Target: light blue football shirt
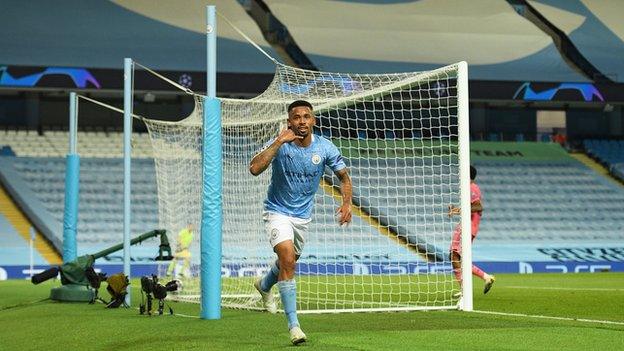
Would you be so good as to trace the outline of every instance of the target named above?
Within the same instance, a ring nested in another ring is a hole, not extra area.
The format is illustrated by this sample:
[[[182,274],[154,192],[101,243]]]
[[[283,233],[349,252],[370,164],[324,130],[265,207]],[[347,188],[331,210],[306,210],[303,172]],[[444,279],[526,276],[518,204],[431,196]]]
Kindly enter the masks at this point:
[[[314,198],[326,165],[334,172],[344,169],[346,165],[338,149],[332,142],[318,135],[312,135],[312,143],[306,147],[300,147],[293,142],[282,144],[272,162],[272,176],[264,206],[266,211],[278,213],[293,217],[305,219],[311,218]],[[275,140],[271,140],[267,145],[271,145]]]

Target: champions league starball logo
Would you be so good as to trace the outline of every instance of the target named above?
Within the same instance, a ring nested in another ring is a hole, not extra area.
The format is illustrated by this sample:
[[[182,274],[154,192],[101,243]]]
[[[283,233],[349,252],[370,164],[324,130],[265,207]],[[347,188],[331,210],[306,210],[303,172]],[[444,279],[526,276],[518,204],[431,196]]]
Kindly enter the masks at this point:
[[[186,73],[179,76],[178,82],[179,84],[186,88],[191,88],[192,86],[192,78],[188,73],[187,75]]]
[[[65,76],[71,79],[77,88],[86,88],[93,87],[98,89],[102,87],[97,80],[87,69],[79,68],[55,67],[50,67],[44,68],[39,72],[17,77],[8,72],[8,66],[0,66],[0,86],[34,87],[39,85],[42,78],[53,76]]]
[[[572,98],[574,100],[580,100],[588,102],[597,101],[605,101],[605,100],[600,91],[591,83],[568,83],[554,84],[525,82],[518,88],[513,97],[515,99],[519,99],[537,101],[544,101],[563,100]]]
[[[443,82],[438,82],[435,82],[432,89],[435,95],[440,98],[441,97],[449,96],[448,95],[448,89],[447,85]]]

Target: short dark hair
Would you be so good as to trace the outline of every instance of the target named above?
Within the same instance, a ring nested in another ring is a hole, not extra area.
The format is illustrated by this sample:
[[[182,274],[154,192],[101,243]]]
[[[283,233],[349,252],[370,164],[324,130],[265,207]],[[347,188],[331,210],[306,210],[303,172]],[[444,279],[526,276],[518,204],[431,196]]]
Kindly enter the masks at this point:
[[[475,180],[475,179],[477,175],[477,169],[475,167],[471,166],[470,167],[470,176],[471,180]]]
[[[287,111],[289,112],[293,109],[297,107],[307,107],[311,109],[309,110],[313,110],[312,104],[307,101],[303,100],[296,100],[289,105]]]

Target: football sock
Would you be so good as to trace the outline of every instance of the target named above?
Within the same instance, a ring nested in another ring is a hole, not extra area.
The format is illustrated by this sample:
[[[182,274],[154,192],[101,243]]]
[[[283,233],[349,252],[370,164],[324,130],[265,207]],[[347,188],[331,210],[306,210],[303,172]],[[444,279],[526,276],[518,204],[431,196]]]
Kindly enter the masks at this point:
[[[281,299],[288,322],[288,326],[289,330],[296,326],[299,326],[296,310],[296,284],[294,279],[289,280],[282,280],[277,283],[279,288]]]
[[[272,286],[276,284],[278,280],[279,270],[278,262],[276,260],[271,266],[270,270],[265,274],[261,280],[260,284],[260,288],[265,292],[269,292],[272,287]]]
[[[485,275],[487,274],[475,265],[472,265],[472,274],[475,275],[484,280],[486,279]]]

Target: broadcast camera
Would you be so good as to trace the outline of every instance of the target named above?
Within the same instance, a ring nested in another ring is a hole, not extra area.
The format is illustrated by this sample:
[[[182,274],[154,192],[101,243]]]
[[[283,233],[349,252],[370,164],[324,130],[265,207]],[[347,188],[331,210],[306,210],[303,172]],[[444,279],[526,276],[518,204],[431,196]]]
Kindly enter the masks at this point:
[[[173,280],[165,284],[164,286],[158,282],[158,278],[155,274],[150,277],[146,276],[141,277],[142,301],[139,310],[141,314],[147,313],[148,315],[152,315],[152,301],[154,298],[158,300],[158,314],[162,316],[165,303],[164,300],[167,296],[167,292],[173,292],[181,289],[181,284],[179,280]],[[169,308],[169,313],[173,315],[173,311],[171,307],[167,305]],[[147,297],[147,302],[145,305],[144,297],[144,293]]]

